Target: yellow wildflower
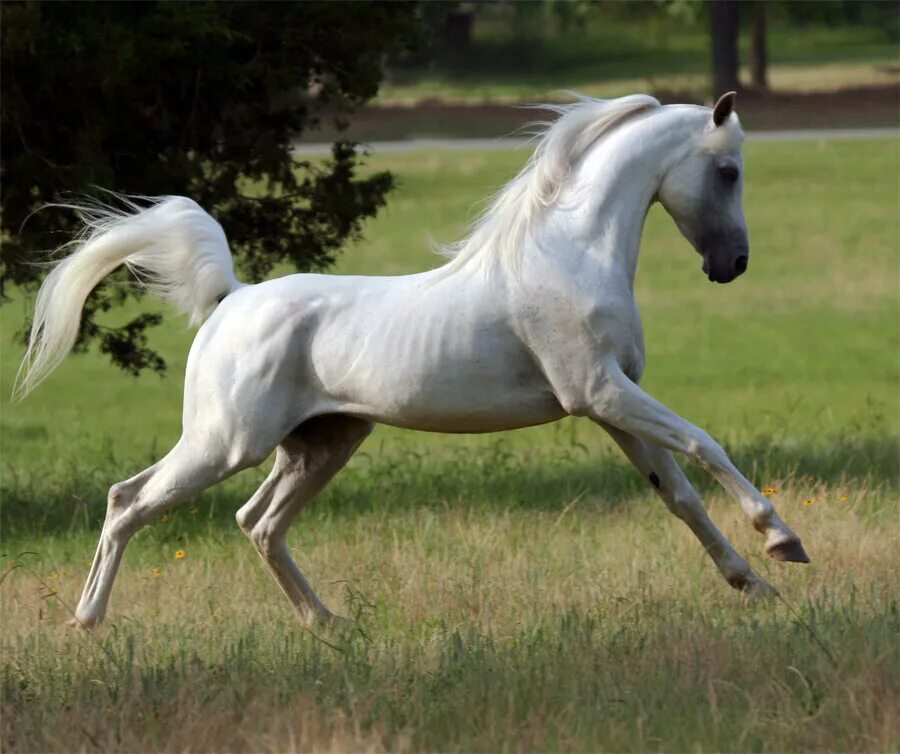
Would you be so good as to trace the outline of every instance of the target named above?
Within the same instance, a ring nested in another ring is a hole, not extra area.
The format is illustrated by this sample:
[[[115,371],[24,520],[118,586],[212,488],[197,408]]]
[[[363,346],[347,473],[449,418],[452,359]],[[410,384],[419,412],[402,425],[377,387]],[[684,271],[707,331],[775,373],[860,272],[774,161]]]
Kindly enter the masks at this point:
[[[182,549],[180,549],[176,551],[174,555],[175,559],[184,559],[186,556],[186,552]]]
[[[816,498],[810,498],[812,499],[807,499],[803,502],[805,506],[810,506],[814,503],[816,502]]]
[[[848,495],[844,494],[845,495],[841,495],[839,499],[842,502],[846,502],[848,499]]]
[[[773,487],[767,487],[762,490],[763,495],[772,495],[777,493],[777,489]]]

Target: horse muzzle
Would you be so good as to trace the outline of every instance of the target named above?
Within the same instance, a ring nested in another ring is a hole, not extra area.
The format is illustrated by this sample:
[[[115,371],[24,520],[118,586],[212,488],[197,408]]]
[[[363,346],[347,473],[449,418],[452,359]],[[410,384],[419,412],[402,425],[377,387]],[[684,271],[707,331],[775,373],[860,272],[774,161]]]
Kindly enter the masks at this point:
[[[745,272],[749,262],[749,253],[748,249],[742,249],[738,254],[727,253],[705,252],[703,256],[702,269],[710,281],[723,284],[730,282]]]

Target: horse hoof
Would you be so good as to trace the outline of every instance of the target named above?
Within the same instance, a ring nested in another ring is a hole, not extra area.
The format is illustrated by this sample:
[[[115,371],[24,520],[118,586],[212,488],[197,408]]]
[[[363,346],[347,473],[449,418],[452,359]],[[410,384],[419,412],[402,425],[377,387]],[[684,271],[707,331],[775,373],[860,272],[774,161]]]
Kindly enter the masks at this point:
[[[775,598],[778,594],[777,590],[765,581],[758,579],[748,584],[744,591],[745,597],[748,602],[754,604],[767,602]]]
[[[77,630],[85,630],[92,631],[99,627],[102,620],[101,618],[89,618],[82,620],[75,617],[68,621],[66,625]]]
[[[810,560],[801,543],[799,540],[788,540],[775,544],[767,549],[767,554],[776,560],[787,562],[809,563]]]
[[[352,627],[352,621],[341,616],[333,614],[328,610],[323,612],[318,612],[311,616],[302,619],[302,621],[307,628],[314,630],[318,629],[325,630],[332,632],[339,632]]]

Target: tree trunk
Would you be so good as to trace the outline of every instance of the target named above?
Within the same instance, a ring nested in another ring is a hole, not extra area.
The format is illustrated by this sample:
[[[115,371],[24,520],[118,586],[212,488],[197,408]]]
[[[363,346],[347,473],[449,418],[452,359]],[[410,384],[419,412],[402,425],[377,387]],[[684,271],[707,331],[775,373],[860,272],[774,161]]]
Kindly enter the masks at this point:
[[[754,86],[761,89],[767,88],[767,56],[766,33],[766,3],[760,0],[753,3],[754,9],[751,42],[751,79]]]
[[[717,97],[726,92],[739,89],[738,70],[738,37],[739,3],[735,0],[709,0],[713,75],[713,96]]]
[[[451,48],[457,50],[465,50],[469,48],[471,41],[472,29],[474,17],[472,12],[454,9],[447,13],[445,20],[445,39]]]

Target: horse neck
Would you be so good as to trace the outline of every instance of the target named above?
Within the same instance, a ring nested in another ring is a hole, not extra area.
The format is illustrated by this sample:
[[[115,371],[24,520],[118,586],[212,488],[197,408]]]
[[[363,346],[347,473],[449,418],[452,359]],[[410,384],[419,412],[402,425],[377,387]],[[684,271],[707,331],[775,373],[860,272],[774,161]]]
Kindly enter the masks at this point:
[[[613,277],[624,281],[632,290],[637,264],[641,237],[647,212],[654,201],[663,175],[682,153],[683,145],[688,142],[690,129],[696,126],[692,112],[675,112],[662,109],[623,127],[601,141],[587,154],[571,177],[568,188],[544,219],[536,242],[543,248],[552,248],[554,259],[580,280],[589,281]]]

